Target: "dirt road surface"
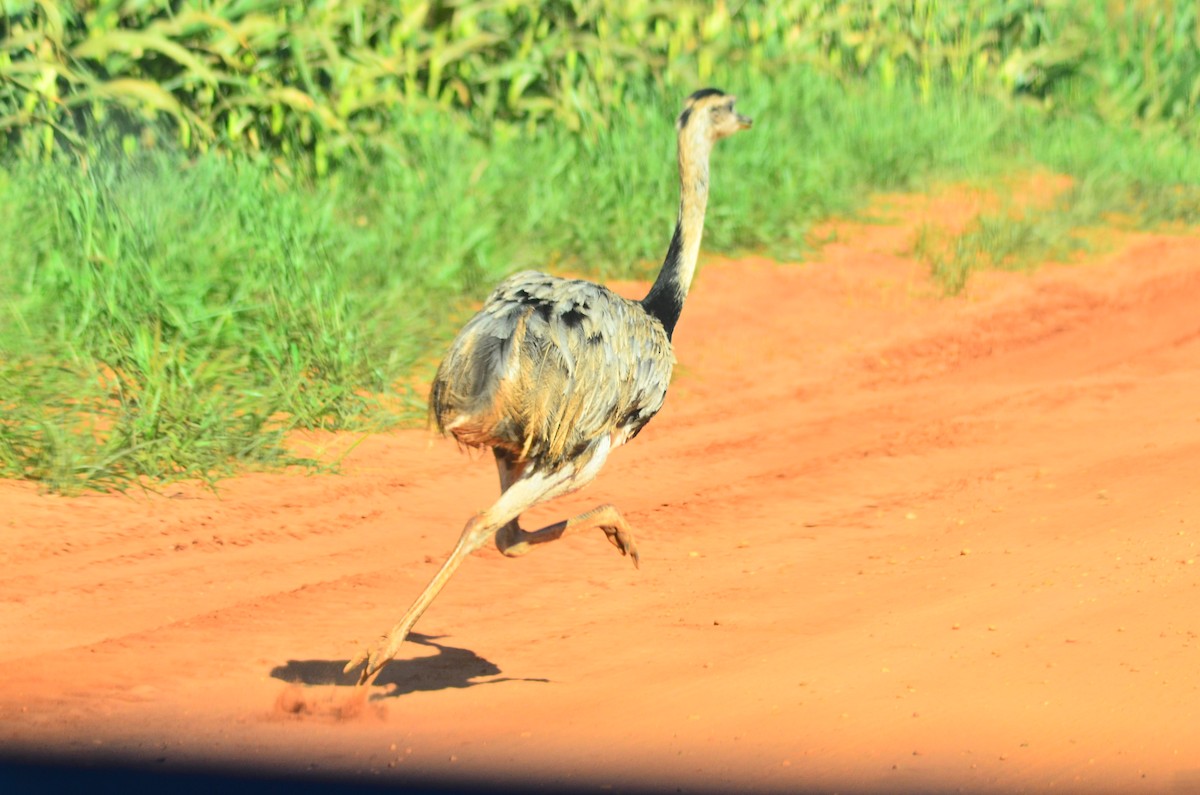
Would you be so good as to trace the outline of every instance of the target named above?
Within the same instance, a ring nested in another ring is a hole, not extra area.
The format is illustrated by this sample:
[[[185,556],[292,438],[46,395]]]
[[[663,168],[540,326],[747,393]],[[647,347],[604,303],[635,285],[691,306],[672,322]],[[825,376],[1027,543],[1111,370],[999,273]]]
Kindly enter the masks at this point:
[[[962,190],[928,198],[892,197],[879,205],[892,223],[831,225],[831,242],[809,261],[782,265],[756,259],[705,262],[676,335],[680,365],[664,411],[584,491],[533,511],[524,524],[534,527],[611,500],[634,525],[643,562],[638,571],[599,535],[568,538],[511,561],[490,548],[467,561],[363,702],[340,667],[397,619],[448,552],[467,518],[497,495],[494,465],[424,431],[298,438],[296,444],[334,450],[355,443],[339,475],[257,474],[222,482],[217,493],[184,483],[157,494],[48,496],[29,484],[0,482],[0,752],[9,760],[128,765],[154,771],[238,770],[319,780],[615,790],[1200,792],[1200,237],[1125,233],[1085,264],[1047,265],[1034,275],[987,273],[958,298],[941,298],[909,251],[920,223],[961,224],[975,210]]]

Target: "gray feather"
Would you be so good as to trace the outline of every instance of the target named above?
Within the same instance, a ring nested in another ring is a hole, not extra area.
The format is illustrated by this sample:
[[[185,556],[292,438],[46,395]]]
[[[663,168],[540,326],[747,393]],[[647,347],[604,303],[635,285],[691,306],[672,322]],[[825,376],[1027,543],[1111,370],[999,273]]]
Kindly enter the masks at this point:
[[[526,270],[501,283],[455,339],[435,378],[430,401],[430,413],[439,430],[467,445],[501,447],[552,470],[571,460],[580,465],[593,445],[605,435],[633,436],[662,408],[674,359],[663,325],[636,302],[625,299],[598,285]]]

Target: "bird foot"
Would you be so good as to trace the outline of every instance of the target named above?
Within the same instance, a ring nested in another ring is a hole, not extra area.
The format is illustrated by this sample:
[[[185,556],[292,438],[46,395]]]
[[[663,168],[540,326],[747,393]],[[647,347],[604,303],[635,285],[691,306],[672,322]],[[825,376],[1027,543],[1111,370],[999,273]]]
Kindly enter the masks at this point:
[[[631,558],[635,568],[640,568],[640,558],[632,532],[627,528],[615,526],[601,526],[607,538],[623,555],[627,555]]]
[[[343,669],[344,673],[349,673],[365,663],[357,684],[361,686],[370,683],[385,664],[394,658],[408,633],[393,633],[381,636],[373,646],[365,648],[349,661]]]

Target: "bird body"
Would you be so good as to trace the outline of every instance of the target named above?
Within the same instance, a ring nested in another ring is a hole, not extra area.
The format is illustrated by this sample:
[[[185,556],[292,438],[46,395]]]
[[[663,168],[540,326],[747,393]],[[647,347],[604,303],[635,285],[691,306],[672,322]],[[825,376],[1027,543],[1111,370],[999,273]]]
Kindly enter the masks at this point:
[[[531,506],[580,488],[596,476],[612,450],[635,436],[663,406],[674,362],[671,340],[693,277],[698,256],[708,198],[710,152],[715,141],[751,126],[751,120],[733,111],[735,97],[708,88],[689,95],[676,124],[681,201],[674,232],[658,277],[642,301],[628,300],[599,285],[527,270],[502,281],[458,334],[438,369],[431,389],[430,418],[437,429],[467,446],[493,449],[502,493],[495,503],[468,521],[453,551],[404,616],[375,646],[347,662],[346,672],[366,661],[359,684],[368,683],[397,651],[410,630],[467,555],[492,539],[504,555],[516,556],[571,532],[599,528],[636,566],[640,558],[630,528],[615,506],[605,505],[533,532],[520,528],[517,518]]]
[[[674,361],[669,337],[661,322],[638,303],[624,298],[598,284],[527,271],[513,275],[499,285],[457,336],[436,375],[430,397],[430,414],[438,430],[469,446],[497,448],[549,472],[572,462],[578,467],[590,458],[600,438],[608,436],[612,448],[635,436],[663,405]]]

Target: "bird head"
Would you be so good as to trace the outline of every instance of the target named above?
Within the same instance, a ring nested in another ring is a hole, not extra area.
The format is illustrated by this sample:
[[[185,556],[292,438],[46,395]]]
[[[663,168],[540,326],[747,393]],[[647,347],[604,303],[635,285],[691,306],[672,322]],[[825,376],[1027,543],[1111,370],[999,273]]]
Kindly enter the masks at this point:
[[[734,111],[736,97],[714,88],[706,88],[695,92],[686,99],[684,108],[677,121],[677,129],[681,134],[685,132],[707,139],[711,142],[727,137],[752,126],[752,119]]]

